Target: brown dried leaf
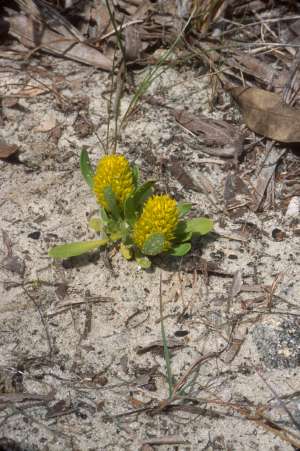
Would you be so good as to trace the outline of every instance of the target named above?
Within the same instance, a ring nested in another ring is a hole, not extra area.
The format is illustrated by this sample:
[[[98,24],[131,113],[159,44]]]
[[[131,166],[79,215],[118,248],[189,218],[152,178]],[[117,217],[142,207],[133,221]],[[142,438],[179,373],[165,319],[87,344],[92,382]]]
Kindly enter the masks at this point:
[[[232,330],[233,334],[230,338],[228,345],[224,351],[222,355],[221,360],[228,364],[232,362],[239,352],[248,332],[248,328],[246,324],[239,324]]]
[[[179,161],[174,161],[172,159],[168,167],[172,175],[184,188],[191,189],[197,192],[201,192],[205,194],[211,203],[217,208],[217,200],[214,188],[208,179],[202,174],[198,174],[197,179],[195,179],[186,172],[183,168],[183,164]]]
[[[279,149],[275,147],[271,146],[260,172],[255,185],[255,195],[256,199],[253,207],[256,212],[260,207],[271,179],[274,175],[277,166],[280,160],[286,151],[286,149]]]
[[[125,52],[127,61],[134,61],[140,58],[140,56],[142,49],[142,43],[140,35],[138,26],[136,25],[137,26],[127,27],[125,30]]]
[[[104,70],[110,71],[113,65],[111,60],[105,56],[98,50],[82,42],[78,42],[74,36],[67,37],[57,33],[38,21],[33,20],[29,17],[20,14],[7,18],[10,25],[10,34],[18,39],[26,46],[36,50],[40,49],[80,62],[84,64],[91,65]]]
[[[286,82],[288,78],[288,72],[284,69],[279,71],[277,70],[266,62],[264,62],[253,56],[241,51],[235,50],[231,50],[233,57],[228,60],[227,63],[230,68],[234,68],[255,78],[258,82],[263,83],[266,85],[271,85],[278,89],[282,89]]]
[[[44,133],[50,131],[54,129],[56,125],[56,118],[54,113],[49,113],[49,114],[44,117],[44,118],[40,123],[40,124],[33,128],[34,133],[35,132],[39,132]]]
[[[229,173],[226,177],[225,179],[224,186],[224,200],[227,207],[231,204],[235,202],[244,195],[248,195],[249,194],[249,190],[246,184],[242,178],[238,176],[239,175]]]
[[[236,101],[241,109],[245,123],[252,130],[258,134],[277,141],[289,143],[294,142],[300,142],[300,110],[294,108],[283,103],[279,95],[268,91],[257,88],[238,87],[230,90],[231,95]]]
[[[83,42],[84,38],[80,32],[63,16],[58,12],[57,8],[51,6],[50,2],[46,2],[45,0],[15,0],[19,7],[22,12],[31,17],[43,23],[49,23],[53,29],[67,37],[74,37],[77,41]]]
[[[227,364],[231,363],[237,355],[238,354],[243,343],[245,338],[244,337],[241,339],[237,338],[233,338],[231,343],[230,343],[229,347],[224,354],[222,360]]]
[[[46,417],[47,419],[51,418],[55,418],[64,415],[68,413],[71,413],[75,410],[71,408],[70,403],[64,400],[59,400],[53,405],[47,408],[47,412]]]
[[[226,9],[228,5],[224,0],[216,0],[213,2],[209,0],[203,0],[200,2],[194,2],[191,4],[195,4],[196,9],[194,14],[197,19],[195,19],[197,31],[205,33],[214,22],[224,15]]]
[[[240,292],[243,284],[243,278],[241,270],[239,270],[234,273],[234,274],[232,282],[230,289],[230,297],[233,298],[237,296]]]
[[[5,159],[9,157],[14,154],[17,150],[18,149],[17,145],[11,145],[6,143],[2,141],[0,141],[0,159]]]
[[[129,402],[131,406],[135,409],[138,409],[144,407],[146,404],[142,401],[132,396],[129,397]]]
[[[24,276],[25,270],[26,268],[24,260],[17,256],[6,256],[1,262],[1,266],[7,270],[8,271],[19,274],[22,278]]]
[[[233,274],[224,270],[213,261],[208,261],[195,253],[190,255],[188,260],[185,263],[183,269],[187,272],[194,272],[195,270],[203,274],[205,278],[208,284],[208,279],[209,275],[212,275],[228,277],[233,277]]]
[[[45,401],[45,402],[49,401],[53,399],[54,395],[53,393],[49,393],[48,395],[39,394],[35,393],[14,393],[2,394],[1,392],[0,397],[0,404],[7,403],[17,403],[29,401]]]
[[[158,340],[152,342],[147,345],[143,346],[137,346],[135,350],[138,355],[140,355],[144,354],[148,352],[155,352],[161,354],[163,353],[164,345],[162,340]],[[175,350],[183,347],[184,346],[184,342],[175,339],[171,337],[168,337],[168,348],[172,350]]]
[[[171,162],[169,166],[170,171],[172,175],[183,187],[197,191],[198,191],[198,189],[190,175],[186,172],[183,168],[182,162],[174,161],[171,160]]]
[[[43,94],[48,93],[50,90],[50,88],[44,87],[38,87],[26,86],[23,88],[15,94],[15,97],[34,97]]]
[[[175,118],[182,126],[200,137],[203,142],[209,146],[227,146],[222,149],[213,150],[214,155],[225,157],[233,157],[240,154],[242,150],[242,146],[244,138],[238,127],[221,120],[212,119],[204,115],[200,115],[196,116],[183,110],[175,110]]]

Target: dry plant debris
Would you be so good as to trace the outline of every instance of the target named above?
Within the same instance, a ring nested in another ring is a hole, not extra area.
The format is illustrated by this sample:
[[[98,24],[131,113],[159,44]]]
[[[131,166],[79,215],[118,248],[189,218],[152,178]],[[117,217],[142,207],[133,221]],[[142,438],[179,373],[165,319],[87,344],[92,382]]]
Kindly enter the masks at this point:
[[[250,129],[259,135],[281,142],[287,143],[300,142],[300,137],[299,123],[300,119],[300,110],[292,107],[283,102],[278,94],[266,91],[261,89],[248,87],[248,88],[241,87],[235,88],[231,91],[232,96],[237,102],[241,109],[245,123]]]
[[[13,144],[13,145],[8,144],[2,141],[1,143],[0,141],[0,158],[2,159],[6,159],[12,155],[16,153],[17,149],[18,149],[16,145]]]
[[[0,251],[0,448],[20,450],[150,450],[163,449],[293,451],[300,448],[299,413],[300,324],[299,297],[299,103],[299,4],[285,1],[147,1],[137,0],[89,1],[3,0],[0,6],[0,93],[1,97],[0,190],[0,228],[2,232]],[[85,226],[96,208],[80,181],[78,157],[82,149],[89,151],[93,164],[110,149],[121,151],[132,164],[138,163],[145,179],[156,179],[160,193],[170,192],[175,199],[192,203],[191,217],[214,217],[215,234],[193,240],[193,252],[179,261],[156,256],[154,271],[141,272],[122,261],[113,249],[53,264],[47,257],[47,250],[58,242],[96,238]]]

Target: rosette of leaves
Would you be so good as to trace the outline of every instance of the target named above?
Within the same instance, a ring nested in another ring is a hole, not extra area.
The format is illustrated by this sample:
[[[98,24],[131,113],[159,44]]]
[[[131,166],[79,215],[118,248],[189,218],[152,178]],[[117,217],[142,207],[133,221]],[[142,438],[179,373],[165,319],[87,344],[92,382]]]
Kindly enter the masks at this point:
[[[98,248],[118,243],[121,254],[128,260],[135,258],[138,264],[143,268],[149,268],[151,264],[150,257],[163,253],[167,253],[176,256],[183,256],[191,250],[191,239],[194,234],[205,235],[213,229],[213,221],[207,218],[184,219],[184,216],[191,210],[191,204],[185,203],[178,203],[167,195],[153,195],[154,180],[142,184],[139,179],[139,172],[136,166],[131,167],[123,155],[112,155],[103,157],[99,162],[95,173],[92,167],[87,152],[83,149],[80,159],[80,168],[84,178],[95,195],[99,205],[100,215],[89,220],[89,226],[99,234],[99,239],[89,241],[68,243],[51,248],[48,255],[53,258],[64,259],[80,255]]]

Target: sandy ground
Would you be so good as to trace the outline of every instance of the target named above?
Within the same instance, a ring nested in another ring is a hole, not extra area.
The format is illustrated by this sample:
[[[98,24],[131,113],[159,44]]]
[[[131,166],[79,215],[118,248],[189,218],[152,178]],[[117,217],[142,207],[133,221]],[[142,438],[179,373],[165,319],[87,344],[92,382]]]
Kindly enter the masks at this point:
[[[122,133],[118,150],[140,166],[144,177],[158,179],[158,188],[194,204],[192,215],[208,215],[213,218],[220,233],[194,243],[192,255],[180,260],[160,258],[152,270],[142,271],[132,262],[127,263],[116,252],[100,253],[63,262],[54,262],[46,256],[50,245],[95,237],[86,220],[95,214],[97,206],[79,171],[79,154],[86,147],[94,164],[104,152],[96,136],[105,141],[107,126],[107,100],[111,86],[109,76],[74,63],[43,57],[42,62],[34,59],[24,70],[2,66],[0,77],[2,97],[19,93],[18,102],[4,102],[1,115],[2,139],[19,147],[18,161],[0,161],[0,227],[4,233],[0,253],[0,436],[16,440],[23,450],[230,450],[291,451],[295,448],[270,426],[271,422],[295,431],[291,419],[280,403],[281,396],[295,421],[300,422],[299,281],[299,239],[295,233],[295,218],[287,216],[279,201],[272,208],[257,214],[246,208],[236,215],[225,213],[223,194],[227,174],[239,174],[249,189],[238,197],[239,203],[250,199],[257,170],[264,158],[264,147],[249,154],[237,169],[231,164],[216,164],[203,152],[190,148],[188,135],[175,121],[172,108],[185,108],[194,113],[204,113],[216,118],[225,116],[216,106],[212,111],[209,78],[201,74],[198,68],[170,69],[155,81],[149,92],[166,106],[143,102]],[[202,356],[224,350],[221,355],[204,361],[188,380],[184,395],[194,399],[194,403],[175,401],[175,405],[188,407],[160,412],[145,409],[156,406],[168,396],[165,362],[162,354],[159,294],[161,276],[164,323],[172,355],[171,364],[175,382]],[[214,187],[217,204],[213,206],[205,194],[182,187],[170,174],[167,167],[171,156],[181,162],[186,171],[194,177],[205,176]],[[269,429],[259,424],[259,406],[270,420]],[[215,271],[206,273],[201,258],[215,265]],[[228,104],[226,118],[238,117],[237,110]],[[282,180],[276,182],[277,200],[284,189]],[[126,109],[132,94],[125,93],[121,111]],[[275,227],[284,232],[281,241],[273,237]],[[33,88],[50,88],[50,92],[37,95]],[[141,80],[142,74],[136,74],[135,81]]]

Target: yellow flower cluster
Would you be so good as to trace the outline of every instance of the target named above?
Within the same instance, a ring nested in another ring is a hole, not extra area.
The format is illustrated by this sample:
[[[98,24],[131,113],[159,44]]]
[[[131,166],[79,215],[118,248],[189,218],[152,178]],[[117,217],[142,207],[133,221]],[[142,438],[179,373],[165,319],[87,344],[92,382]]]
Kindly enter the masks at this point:
[[[179,212],[177,208],[176,201],[167,195],[155,195],[149,198],[144,207],[141,215],[137,222],[135,223],[133,233],[133,239],[136,245],[141,249],[142,249],[147,239],[154,233],[158,233],[163,234],[165,239],[163,251],[168,251],[171,247],[172,241],[175,237],[174,233],[179,219]]]
[[[94,178],[94,190],[98,203],[107,210],[110,210],[104,196],[104,189],[111,186],[112,190],[119,205],[122,205],[128,196],[133,192],[134,188],[132,171],[128,162],[123,155],[110,155],[102,157],[98,164]]]

